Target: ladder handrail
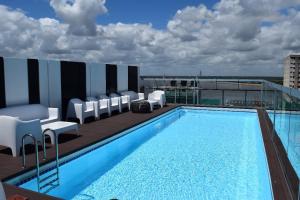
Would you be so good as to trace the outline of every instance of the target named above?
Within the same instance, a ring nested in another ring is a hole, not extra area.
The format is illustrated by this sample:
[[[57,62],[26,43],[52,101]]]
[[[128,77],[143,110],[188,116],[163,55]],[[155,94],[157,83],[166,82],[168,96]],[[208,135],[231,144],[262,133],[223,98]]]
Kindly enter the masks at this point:
[[[43,131],[43,141],[44,151],[43,158],[45,161],[46,157],[46,149],[45,134],[47,131],[51,131],[53,133],[55,140],[56,160],[55,158],[56,166],[55,165],[56,173],[55,171],[56,176],[56,179],[49,182],[45,184],[40,187],[40,181],[38,184],[39,190],[40,190],[49,185],[53,186],[47,190],[46,189],[46,193],[55,187],[56,186],[52,184],[56,181],[57,181],[57,187],[59,184],[59,161],[58,144],[58,136],[55,130],[51,129],[52,128],[48,128]],[[43,179],[42,178],[42,182],[46,181],[46,180],[51,178],[52,176],[53,178],[53,173],[52,175],[47,177]]]
[[[40,189],[39,185],[40,175],[40,168],[39,163],[38,148],[38,144],[36,139],[32,134],[29,133],[25,134],[22,138],[22,159],[23,163],[22,161],[23,166],[21,167],[26,168],[25,147],[25,140],[28,136],[29,137],[33,140],[35,146],[36,162],[37,176],[38,192]]]

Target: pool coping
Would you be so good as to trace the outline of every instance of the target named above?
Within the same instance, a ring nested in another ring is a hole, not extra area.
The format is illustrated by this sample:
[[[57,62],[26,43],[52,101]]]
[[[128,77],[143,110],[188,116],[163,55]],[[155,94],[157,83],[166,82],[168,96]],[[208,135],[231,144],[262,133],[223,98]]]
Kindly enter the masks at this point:
[[[298,197],[299,184],[299,180],[288,158],[285,150],[282,144],[280,139],[275,130],[273,133],[273,128],[272,123],[268,115],[266,110],[258,109],[257,111],[260,125],[268,162],[269,164],[269,170],[271,178],[273,191],[273,195],[275,200],[283,200],[281,199],[290,200],[297,199]],[[285,162],[284,166],[282,165],[281,160]],[[286,175],[285,171],[288,172]]]

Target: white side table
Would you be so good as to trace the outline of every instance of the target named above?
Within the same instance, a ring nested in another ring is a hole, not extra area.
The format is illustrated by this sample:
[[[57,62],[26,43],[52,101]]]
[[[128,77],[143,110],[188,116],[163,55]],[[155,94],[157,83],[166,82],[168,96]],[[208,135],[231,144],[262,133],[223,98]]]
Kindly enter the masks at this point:
[[[56,156],[58,160],[58,138],[59,134],[69,131],[75,130],[76,132],[77,130],[77,135],[79,134],[78,131],[78,124],[73,122],[59,121],[55,121],[57,122],[54,122],[42,125],[42,128],[43,134],[50,136],[51,142],[52,145],[56,144]],[[44,159],[46,159],[46,151],[44,150]],[[44,141],[44,147],[45,149],[45,139]]]

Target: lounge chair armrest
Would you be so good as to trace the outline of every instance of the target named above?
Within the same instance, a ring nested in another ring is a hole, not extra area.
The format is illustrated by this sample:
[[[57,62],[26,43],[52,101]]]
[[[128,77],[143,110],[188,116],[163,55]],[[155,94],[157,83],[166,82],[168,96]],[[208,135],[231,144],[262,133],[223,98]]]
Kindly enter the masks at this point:
[[[155,100],[154,95],[153,93],[149,93],[148,96],[148,100]]]
[[[141,100],[145,99],[144,94],[145,93],[138,93],[138,96],[140,100]]]
[[[58,120],[60,119],[59,110],[59,108],[53,108],[49,107],[48,110],[49,114],[49,118],[54,118]]]
[[[78,103],[74,104],[75,112],[76,116],[82,116],[83,110],[83,104],[76,104]]]
[[[104,104],[106,108],[107,107],[109,106],[109,99],[100,99],[99,101],[100,107],[104,106]]]
[[[127,95],[123,95],[125,96],[121,96],[121,101],[124,102],[129,102],[129,96]]]
[[[94,103],[96,102],[92,101],[85,102],[86,104],[86,108],[90,110],[90,109],[94,109]]]
[[[38,140],[37,136],[41,137],[41,132],[42,134],[41,128],[41,124],[39,119],[35,119],[33,120],[27,121],[23,121],[19,120],[18,130],[23,133],[25,134],[29,133],[36,137]]]

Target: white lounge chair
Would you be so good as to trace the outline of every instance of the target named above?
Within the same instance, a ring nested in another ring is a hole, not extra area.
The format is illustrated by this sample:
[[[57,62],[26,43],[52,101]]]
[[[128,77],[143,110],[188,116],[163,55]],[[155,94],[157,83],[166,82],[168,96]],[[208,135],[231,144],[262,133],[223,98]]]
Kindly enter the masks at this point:
[[[133,91],[124,91],[126,92],[121,92],[121,94],[125,96],[125,95],[129,96],[129,101],[131,102],[144,100],[145,99],[144,97],[144,93],[137,93]]]
[[[120,98],[118,97],[113,97],[109,98],[109,97],[103,94],[101,95],[99,95],[99,99],[101,100],[105,99],[109,101],[109,115],[110,117],[112,112],[117,110],[119,112],[121,112],[122,107],[121,109]]]
[[[130,97],[127,95],[123,95],[121,96],[115,93],[111,93],[110,96],[112,98],[118,97],[119,99],[119,104],[121,105],[121,109],[120,112],[122,112],[122,109],[127,108],[130,110]]]
[[[0,198],[1,200],[5,200],[6,198],[6,197],[2,183],[1,181],[0,183]]]
[[[22,144],[22,137],[27,134],[30,134],[35,137],[36,140],[42,144],[43,144],[43,141],[41,125],[40,120],[38,119],[27,121],[22,121],[19,119],[15,117],[7,116],[2,116],[4,115],[0,116],[0,145],[4,146],[9,147],[12,151],[13,156],[15,157],[19,155]],[[33,142],[30,138],[26,138],[25,140],[25,144],[32,144]]]
[[[94,103],[95,114],[96,118],[100,118],[100,115],[106,113],[110,114],[110,108],[109,103],[110,103],[109,99],[102,99],[98,100],[97,98],[93,97],[87,97],[87,101],[90,101]]]
[[[75,118],[79,119],[81,125],[82,124],[83,124],[85,119],[89,117],[96,117],[96,115],[93,102],[85,102],[79,99],[75,98],[69,101],[67,111],[67,119],[71,118]]]
[[[149,93],[148,98],[149,101],[158,101],[158,102],[161,107],[161,108],[165,105],[166,101],[165,95],[164,91],[159,90],[155,90],[157,91],[153,91],[152,93]]]

